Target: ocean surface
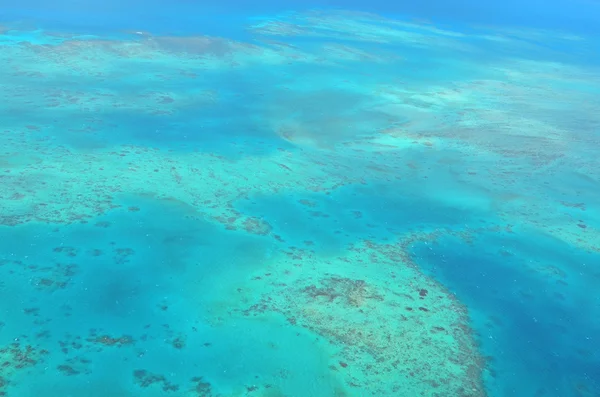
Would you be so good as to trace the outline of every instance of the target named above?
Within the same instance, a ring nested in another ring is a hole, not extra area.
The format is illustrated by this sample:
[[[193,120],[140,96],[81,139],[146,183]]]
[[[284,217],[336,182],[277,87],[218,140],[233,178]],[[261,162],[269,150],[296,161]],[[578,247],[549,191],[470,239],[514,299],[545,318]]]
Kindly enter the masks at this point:
[[[241,397],[600,397],[600,2],[590,0],[566,1],[443,2],[263,1],[249,3],[150,0],[41,2],[0,0],[0,395],[12,397],[114,397],[128,396]]]

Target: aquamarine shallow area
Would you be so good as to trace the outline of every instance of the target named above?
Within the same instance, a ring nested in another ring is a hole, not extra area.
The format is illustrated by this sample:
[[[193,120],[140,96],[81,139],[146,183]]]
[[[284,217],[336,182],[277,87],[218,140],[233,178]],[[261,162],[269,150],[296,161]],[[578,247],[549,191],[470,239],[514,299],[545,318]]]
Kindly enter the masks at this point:
[[[168,14],[171,23],[153,31],[133,18],[125,30],[123,18],[99,28],[28,8],[29,21],[5,17],[0,32],[0,200],[0,394],[8,396],[380,397],[449,396],[591,397],[600,395],[600,269],[600,91],[599,38],[584,31],[424,22],[350,10],[317,9],[230,15],[217,25],[191,26],[192,16],[182,17],[180,30],[174,29],[177,13]]]
[[[260,238],[219,231],[215,226],[190,217],[186,209],[172,204],[137,199],[135,203],[143,208],[138,211],[117,210],[96,219],[94,224],[60,227],[34,224],[14,229],[3,229],[2,250],[5,255],[2,265],[5,294],[12,299],[3,301],[3,335],[17,335],[16,341],[22,346],[36,346],[38,350],[31,353],[31,360],[43,355],[46,369],[37,373],[35,382],[31,382],[25,374],[8,380],[19,383],[18,395],[82,395],[80,381],[73,383],[73,378],[86,378],[86,395],[138,395],[140,384],[154,385],[149,395],[193,393],[201,379],[210,379],[213,389],[222,383],[220,391],[240,394],[242,390],[228,390],[232,377],[242,386],[262,388],[267,384],[285,394],[304,389],[312,395],[333,396],[335,385],[331,379],[323,378],[321,372],[328,364],[323,351],[330,347],[305,332],[293,328],[280,316],[266,317],[260,320],[240,319],[225,326],[202,320],[209,299],[218,299],[217,286],[234,280],[248,266],[265,259],[267,245]],[[277,385],[277,373],[286,372],[286,386]],[[26,358],[13,358],[16,362],[4,370],[11,371],[16,364],[28,365]]]

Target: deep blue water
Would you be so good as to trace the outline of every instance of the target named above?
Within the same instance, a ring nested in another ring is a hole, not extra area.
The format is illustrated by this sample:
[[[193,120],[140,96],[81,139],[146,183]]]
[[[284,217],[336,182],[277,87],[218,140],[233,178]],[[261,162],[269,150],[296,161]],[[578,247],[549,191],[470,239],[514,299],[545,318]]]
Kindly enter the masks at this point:
[[[381,14],[404,16],[434,20],[439,22],[519,26],[541,28],[555,28],[573,31],[593,32],[598,33],[598,23],[600,16],[600,5],[595,0],[557,0],[547,1],[535,0],[521,1],[515,0],[497,1],[456,0],[450,1],[429,0],[420,2],[376,0],[367,2],[359,0],[279,1],[256,1],[252,2],[228,1],[214,2],[191,0],[166,1],[162,0],[130,0],[126,2],[110,1],[101,2],[89,1],[64,0],[48,3],[34,0],[24,0],[17,6],[13,4],[3,9],[1,15],[11,19],[15,17],[40,19],[56,26],[64,26],[106,29],[146,29],[161,32],[201,32],[205,34],[217,34],[237,29],[230,24],[246,15],[272,14],[297,9],[324,8],[336,8],[375,12]]]
[[[492,358],[494,371],[490,374],[492,389],[495,395],[568,395],[568,389],[577,384],[585,385],[582,389],[593,395],[598,388],[600,371],[597,365],[599,357],[597,334],[600,329],[598,318],[598,298],[591,291],[598,282],[599,272],[593,268],[599,259],[598,255],[582,254],[552,239],[524,231],[518,231],[512,235],[496,236],[483,236],[469,246],[455,239],[444,240],[438,245],[417,245],[414,255],[429,273],[453,287],[458,296],[468,300],[474,321],[481,333],[482,345],[487,352],[495,352]],[[552,265],[560,276],[551,273],[542,279],[531,267]],[[498,252],[498,247],[502,247],[508,251]]]

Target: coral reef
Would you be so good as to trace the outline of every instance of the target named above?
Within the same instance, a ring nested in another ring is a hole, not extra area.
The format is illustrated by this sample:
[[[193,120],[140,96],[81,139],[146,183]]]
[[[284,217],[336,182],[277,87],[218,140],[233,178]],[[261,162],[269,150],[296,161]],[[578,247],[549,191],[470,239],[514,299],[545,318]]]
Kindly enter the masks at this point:
[[[343,256],[322,259],[309,251],[294,249],[285,252],[272,262],[270,270],[278,274],[277,279],[254,277],[254,281],[262,284],[253,288],[259,291],[266,290],[261,300],[242,310],[245,316],[260,316],[270,312],[277,312],[286,316],[291,324],[304,327],[324,337],[339,348],[340,352],[332,371],[342,372],[350,394],[371,395],[390,395],[401,392],[416,395],[432,395],[420,388],[426,383],[436,395],[485,396],[481,383],[481,373],[484,363],[472,341],[465,308],[442,287],[421,274],[408,255],[403,247],[410,238],[404,241],[382,246],[367,242],[357,244]]]
[[[283,396],[295,379],[290,368],[264,366],[267,376],[226,381],[191,364],[229,359],[212,331],[237,327],[243,321],[269,322],[272,316],[284,317],[284,326],[327,343],[314,348],[325,356],[319,378],[338,396],[485,396],[484,373],[495,373],[483,358],[465,306],[449,289],[425,275],[411,248],[423,244],[433,249],[444,237],[473,248],[480,234],[545,236],[578,255],[575,261],[565,254],[554,263],[510,244],[499,243],[492,253],[508,263],[520,255],[531,257],[522,267],[525,275],[556,287],[551,298],[568,303],[582,276],[597,281],[600,273],[590,265],[600,251],[599,170],[597,166],[600,84],[599,68],[586,61],[553,62],[559,50],[550,50],[549,41],[591,55],[595,47],[589,38],[535,31],[474,29],[467,33],[416,22],[393,20],[372,14],[337,11],[291,12],[250,26],[253,43],[211,36],[162,36],[145,32],[119,36],[81,36],[67,32],[21,31],[1,27],[0,129],[0,232],[12,241],[0,250],[0,286],[17,298],[1,307],[10,315],[0,323],[0,393],[28,396],[31,377],[45,377],[41,363],[76,385],[92,379],[116,379],[113,366],[128,376],[103,395],[189,394],[195,396]],[[261,214],[243,209],[249,201],[287,196],[291,205]],[[160,222],[146,213],[151,202],[183,211],[185,217]],[[594,394],[594,382],[569,374],[568,392]],[[164,361],[165,366],[186,362],[179,377],[146,364]],[[521,286],[515,294],[523,303],[539,300],[540,296]],[[75,330],[85,313],[103,325]],[[580,347],[577,359],[596,364],[592,350]],[[262,341],[268,358],[280,347],[274,341]],[[485,331],[501,327],[501,318],[488,318]],[[108,286],[85,290],[105,276]],[[307,388],[296,396],[320,397]],[[566,336],[565,324],[555,324],[557,331]],[[580,340],[593,331],[580,327]],[[45,241],[53,241],[47,252],[40,253]],[[333,208],[344,207],[345,218]],[[599,318],[593,310],[586,317]]]

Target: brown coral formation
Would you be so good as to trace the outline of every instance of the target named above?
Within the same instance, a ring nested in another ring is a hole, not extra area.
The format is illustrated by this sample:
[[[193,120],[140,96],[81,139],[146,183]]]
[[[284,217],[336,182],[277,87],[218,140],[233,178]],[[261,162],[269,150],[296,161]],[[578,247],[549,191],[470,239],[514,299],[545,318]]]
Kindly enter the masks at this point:
[[[179,386],[171,383],[167,379],[164,375],[156,374],[150,372],[142,369],[138,369],[133,372],[134,381],[139,387],[143,388],[147,388],[156,385],[161,388],[162,391],[166,393],[179,391]]]
[[[15,338],[14,343],[4,346],[0,346],[0,395],[7,395],[6,389],[11,385],[11,381],[19,372],[26,371],[36,366],[44,361],[49,352],[46,350],[28,343],[26,337]]]
[[[126,346],[133,345],[135,342],[132,337],[126,335],[118,337],[112,337],[108,335],[98,335],[100,336],[95,336],[88,338],[88,342],[105,346],[110,347],[122,347]]]

